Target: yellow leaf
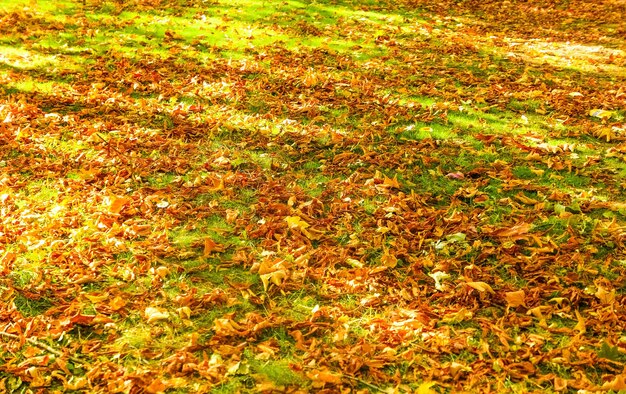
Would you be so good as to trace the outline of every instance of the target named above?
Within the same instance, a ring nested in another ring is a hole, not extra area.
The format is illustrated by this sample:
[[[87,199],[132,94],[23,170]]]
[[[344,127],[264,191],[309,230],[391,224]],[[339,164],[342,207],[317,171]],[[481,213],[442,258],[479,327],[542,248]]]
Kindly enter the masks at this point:
[[[351,258],[349,258],[345,260],[348,264],[355,268],[363,268],[363,263],[358,260]]]
[[[221,318],[219,319],[215,319],[214,324],[213,330],[214,330],[216,334],[221,335],[229,336],[234,335],[239,335],[241,331],[242,327],[234,321],[230,319],[226,318]]]
[[[83,389],[88,384],[87,379],[83,378],[80,378],[72,377],[67,381],[61,382],[63,383],[63,387],[67,390],[73,391]]]
[[[435,283],[435,288],[440,291],[444,291],[446,288],[446,286],[440,282],[443,281],[441,280],[450,278],[450,275],[447,273],[442,271],[438,271],[436,272],[427,274],[434,279]]]
[[[387,187],[390,187],[398,189],[400,188],[400,185],[397,179],[397,175],[392,179],[386,176],[385,176],[383,180],[383,185]]]
[[[191,315],[191,310],[188,306],[184,306],[182,307],[176,309],[176,310],[178,314],[181,319],[190,319]]]
[[[610,382],[606,382],[602,385],[602,389],[605,390],[612,390],[616,392],[622,392],[622,390],[626,390],[626,374],[622,372],[622,374],[615,376],[615,378]]]
[[[491,294],[495,294],[494,290],[492,289],[490,285],[484,282],[466,282],[467,285],[481,292],[488,292]]]
[[[109,295],[105,293],[106,294],[100,295],[93,295],[85,294],[85,297],[95,304],[99,303],[109,298]]]
[[[423,382],[425,383],[421,383],[417,390],[416,394],[433,394],[437,393],[431,388],[437,384],[434,382]]]
[[[517,200],[525,204],[530,205],[534,205],[539,203],[539,201],[525,196],[524,194],[520,192],[515,197]]]
[[[510,292],[506,292],[505,294],[505,298],[507,302],[509,307],[525,306],[525,294],[524,290],[518,290],[520,291]]]
[[[396,267],[398,259],[396,257],[389,253],[389,250],[385,250],[381,258],[381,262],[387,267],[392,268]]]
[[[586,325],[584,317],[580,314],[578,310],[576,310],[575,313],[578,321],[574,329],[578,330],[580,334],[582,334],[586,332]]]
[[[257,271],[260,275],[272,273],[281,270],[287,270],[287,264],[286,260],[278,258],[273,259],[271,258],[267,258],[259,263]]]
[[[261,280],[263,284],[265,292],[268,289],[270,282],[278,286],[280,286],[285,278],[287,277],[287,273],[284,270],[280,270],[267,274],[260,275]]]
[[[604,287],[599,287],[595,293],[595,296],[600,300],[602,304],[607,305],[614,303],[615,299],[615,289],[611,290],[610,292],[603,288]]]
[[[567,389],[568,383],[567,379],[564,379],[559,377],[555,377],[554,380],[554,389],[557,391],[563,391]]]
[[[473,317],[473,313],[465,308],[463,308],[455,312],[447,314],[440,320],[443,322],[448,323],[452,323],[456,324],[461,322],[472,318]]]
[[[126,301],[122,297],[118,296],[114,297],[109,303],[109,307],[114,311],[118,311],[126,305]]]
[[[589,116],[590,116],[602,119],[608,119],[612,117],[613,116],[613,112],[600,109],[593,109],[589,111]]]
[[[164,279],[170,272],[168,268],[164,266],[160,266],[155,269],[155,273],[162,279]]]
[[[285,218],[285,219],[290,229],[298,228],[301,229],[305,229],[309,227],[309,224],[307,223],[298,216],[289,216]]]

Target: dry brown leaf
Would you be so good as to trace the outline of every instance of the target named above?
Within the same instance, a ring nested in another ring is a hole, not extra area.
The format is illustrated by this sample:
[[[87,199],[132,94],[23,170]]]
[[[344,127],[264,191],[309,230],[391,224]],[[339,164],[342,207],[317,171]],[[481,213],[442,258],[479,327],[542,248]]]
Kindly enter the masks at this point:
[[[494,235],[501,237],[518,237],[522,235],[526,234],[530,231],[531,225],[530,223],[522,223],[517,225],[516,225],[506,229],[502,229],[495,231]]]

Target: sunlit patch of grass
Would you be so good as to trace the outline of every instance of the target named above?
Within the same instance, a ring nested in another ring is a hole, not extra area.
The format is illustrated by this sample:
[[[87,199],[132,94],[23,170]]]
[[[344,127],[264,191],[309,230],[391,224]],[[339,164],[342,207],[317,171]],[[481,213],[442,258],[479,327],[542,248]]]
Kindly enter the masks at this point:
[[[20,196],[16,201],[16,205],[20,208],[25,208],[34,203],[38,203],[51,202],[56,200],[59,194],[59,190],[51,185],[51,181],[36,181],[28,184],[23,195]]]
[[[315,306],[320,304],[320,301],[315,296],[304,291],[297,291],[287,295],[286,297],[277,303],[280,308],[284,310],[285,315],[296,321],[304,321],[311,318],[313,309]]]
[[[290,386],[307,387],[308,380],[301,375],[295,372],[289,365],[292,361],[288,360],[271,360],[263,361],[255,359],[251,357],[249,360],[250,369],[255,373],[257,373],[273,383],[277,386]]]
[[[591,181],[589,177],[582,176],[577,174],[573,172],[561,172],[561,176],[557,178],[562,183],[570,187],[583,190],[588,190],[589,184],[590,186]],[[596,187],[600,187],[602,186],[596,183]]]
[[[0,46],[0,65],[22,70],[31,70],[40,68],[44,68],[56,66],[59,64],[59,60],[56,56],[43,54],[40,52],[33,51],[13,46]]]
[[[21,81],[18,81],[2,87],[7,95],[18,95],[22,93],[38,92],[41,93],[51,93],[59,83],[55,81],[50,81],[42,82],[32,79],[27,78]]]
[[[18,293],[13,301],[15,306],[17,310],[27,317],[39,316],[43,314],[50,308],[55,305],[53,302],[45,297],[31,298],[19,293]]]
[[[456,134],[451,127],[437,123],[432,123],[416,122],[416,123],[408,125],[396,131],[397,135],[400,140],[420,140],[432,138],[432,139],[443,140],[453,138]]]
[[[541,102],[538,100],[528,99],[530,100],[524,100],[512,99],[507,106],[507,108],[514,111],[523,112],[533,112],[541,106]]]
[[[148,347],[154,348],[153,328],[141,322],[137,320],[138,321],[126,322],[123,326],[124,329],[120,332],[121,335],[110,345],[114,349],[119,349],[117,350],[126,352],[130,349],[139,350]]]
[[[321,174],[309,177],[305,176],[298,180],[298,184],[312,197],[319,197],[326,189],[326,185],[330,180],[330,178]]]
[[[41,273],[37,263],[34,267],[32,264],[22,264],[19,269],[15,270],[9,274],[9,277],[17,287],[24,287],[29,286],[32,282],[41,280]]]
[[[548,64],[570,71],[581,72],[598,72],[600,68],[604,73],[623,73],[624,68],[618,64],[613,64],[606,60],[613,56],[624,56],[625,51],[600,45],[588,45],[557,41],[551,42],[540,40],[522,41],[512,48],[519,54],[529,63],[541,66]]]
[[[422,174],[411,177],[408,180],[416,186],[411,186],[411,190],[419,190],[420,193],[429,195],[437,206],[449,204],[451,196],[464,184],[464,180],[460,180],[448,177],[443,173],[439,173],[435,170],[431,173],[427,172]]]

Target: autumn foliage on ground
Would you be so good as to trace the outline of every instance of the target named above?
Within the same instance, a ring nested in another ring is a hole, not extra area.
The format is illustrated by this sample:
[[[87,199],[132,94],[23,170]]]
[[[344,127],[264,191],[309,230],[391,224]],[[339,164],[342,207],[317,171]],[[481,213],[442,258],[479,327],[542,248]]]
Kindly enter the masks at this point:
[[[234,0],[26,1],[0,0],[0,390],[4,392],[175,393],[288,392],[433,393],[458,392],[614,392],[626,389],[626,159],[626,6],[623,1],[536,1],[322,0],[312,1]]]

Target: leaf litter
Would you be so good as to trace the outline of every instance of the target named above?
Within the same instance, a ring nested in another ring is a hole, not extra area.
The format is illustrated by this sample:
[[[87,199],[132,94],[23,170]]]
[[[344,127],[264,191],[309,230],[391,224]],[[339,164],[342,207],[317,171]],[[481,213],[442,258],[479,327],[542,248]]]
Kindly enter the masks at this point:
[[[0,2],[2,49],[0,120],[0,258],[2,307],[0,389],[9,392],[350,392],[604,392],[624,390],[626,354],[625,315],[624,100],[623,4],[610,1],[574,4],[507,2],[317,2],[306,5],[237,1],[230,8],[219,2],[170,1],[86,2],[65,2],[53,13],[46,2]]]

